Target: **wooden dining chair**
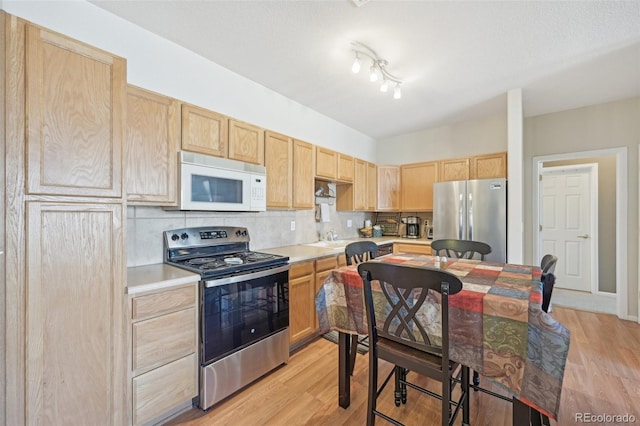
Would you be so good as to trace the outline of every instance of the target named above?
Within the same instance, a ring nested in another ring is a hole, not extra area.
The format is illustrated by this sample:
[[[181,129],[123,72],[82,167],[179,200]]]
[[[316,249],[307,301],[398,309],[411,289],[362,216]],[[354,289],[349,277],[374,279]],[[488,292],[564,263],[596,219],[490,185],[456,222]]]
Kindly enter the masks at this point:
[[[483,242],[470,240],[442,239],[432,241],[431,246],[433,254],[438,256],[445,255],[449,257],[464,259],[471,259],[478,255],[481,260],[485,260],[485,255],[489,254],[492,250],[490,245]]]
[[[357,241],[348,244],[345,248],[346,265],[355,265],[375,258],[378,247],[376,243],[372,241]],[[352,338],[350,353],[349,373],[352,375],[354,370],[358,345],[368,347],[368,336],[361,336],[354,334]]]
[[[427,394],[441,400],[442,425],[452,425],[459,412],[463,413],[463,424],[469,425],[469,368],[453,361],[449,357],[449,296],[456,294],[462,289],[462,281],[456,276],[443,270],[377,262],[366,262],[358,265],[358,271],[363,280],[369,339],[369,373],[367,415],[367,425],[374,425],[376,415],[395,424],[402,424],[377,409],[377,399],[394,374],[396,386],[402,393],[402,399],[396,391],[396,406],[406,402],[407,387]],[[427,390],[407,380],[407,370],[441,381],[441,394]],[[378,369],[379,359],[396,365],[378,388]],[[458,400],[452,400],[452,389],[458,384],[462,385]],[[424,304],[438,305],[440,309],[424,310]],[[430,315],[424,312],[436,312]],[[376,294],[374,303],[374,286]]]
[[[548,312],[550,305],[551,297],[555,283],[556,278],[554,274],[555,269],[557,261],[557,257],[551,254],[547,254],[541,259],[542,279],[541,277],[542,283],[543,296],[542,309],[544,312]]]

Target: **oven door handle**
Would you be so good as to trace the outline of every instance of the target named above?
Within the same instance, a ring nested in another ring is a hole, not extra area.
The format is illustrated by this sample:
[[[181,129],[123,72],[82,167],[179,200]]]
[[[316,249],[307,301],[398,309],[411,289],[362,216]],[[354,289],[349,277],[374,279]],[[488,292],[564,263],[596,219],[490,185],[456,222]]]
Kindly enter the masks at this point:
[[[287,271],[290,269],[290,265],[288,263],[282,266],[260,270],[255,272],[251,272],[217,279],[208,280],[204,281],[204,286],[208,288],[234,283],[243,282]]]

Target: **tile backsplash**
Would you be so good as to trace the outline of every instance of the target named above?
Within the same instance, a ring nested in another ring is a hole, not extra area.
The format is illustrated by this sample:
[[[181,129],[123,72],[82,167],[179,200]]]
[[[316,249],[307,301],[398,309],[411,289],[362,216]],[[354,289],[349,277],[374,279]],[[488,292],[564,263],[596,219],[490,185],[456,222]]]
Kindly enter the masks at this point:
[[[330,222],[318,222],[316,218],[316,210],[272,211],[254,213],[230,212],[170,211],[159,207],[129,206],[127,210],[127,267],[159,263],[163,263],[163,231],[188,227],[211,226],[242,226],[247,228],[251,239],[250,250],[260,250],[317,241],[324,238],[325,233],[331,230],[335,231],[340,239],[359,237],[358,229],[362,227],[366,219],[373,219],[374,214],[362,212],[337,212],[334,205],[330,205]],[[291,231],[291,224],[295,220],[295,231]],[[347,226],[348,220],[352,220],[352,227]]]

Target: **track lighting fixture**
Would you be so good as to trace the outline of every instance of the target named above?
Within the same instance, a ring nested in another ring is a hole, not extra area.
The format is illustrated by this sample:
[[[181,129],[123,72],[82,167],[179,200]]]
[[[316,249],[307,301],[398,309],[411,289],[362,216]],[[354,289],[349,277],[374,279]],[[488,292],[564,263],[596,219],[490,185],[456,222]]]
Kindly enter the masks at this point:
[[[371,82],[376,82],[380,76],[382,81],[380,88],[380,92],[387,92],[389,84],[395,83],[393,99],[401,99],[401,89],[400,87],[403,81],[389,73],[386,68],[389,64],[385,59],[381,59],[373,49],[360,42],[354,41],[351,44],[355,57],[352,67],[352,73],[358,73],[361,68],[361,56],[371,60],[371,65],[369,69],[369,78]]]

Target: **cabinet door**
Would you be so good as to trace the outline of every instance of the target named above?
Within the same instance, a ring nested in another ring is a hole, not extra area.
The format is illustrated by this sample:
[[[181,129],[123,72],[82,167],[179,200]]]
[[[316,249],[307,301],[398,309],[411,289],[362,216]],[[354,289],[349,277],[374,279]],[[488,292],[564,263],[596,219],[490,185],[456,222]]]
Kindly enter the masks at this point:
[[[490,154],[472,157],[471,162],[471,179],[507,178],[507,152],[502,152],[500,153]]]
[[[133,425],[140,425],[147,424],[161,413],[165,413],[197,395],[198,391],[198,379],[197,375],[198,367],[196,354],[191,354],[133,379],[132,387],[133,397]]]
[[[377,171],[377,211],[396,211],[400,209],[400,166],[378,166]]]
[[[125,327],[125,288],[126,280],[123,259],[123,206],[119,204],[99,204],[27,202],[27,217],[29,230],[27,242],[26,316],[26,355],[25,423],[31,425],[44,424],[121,425],[127,423],[125,390],[127,376],[126,361],[127,333]]]
[[[439,165],[440,171],[440,176],[439,181],[443,182],[446,181],[451,181],[466,180],[470,179],[470,163],[468,158],[461,158],[455,159],[442,160]]]
[[[348,182],[353,182],[354,176],[354,158],[350,156],[344,154],[338,153],[338,172],[337,179],[341,181]]]
[[[127,200],[133,204],[170,205],[176,205],[177,169],[177,154],[179,149],[180,105],[177,100],[135,87],[129,85],[127,93],[127,118],[125,152],[125,184]]]
[[[357,210],[362,211],[366,210],[367,204],[367,163],[360,159],[356,159],[354,166],[353,200],[353,210]]]
[[[264,164],[264,130],[256,126],[235,120],[229,120],[229,158],[240,161],[262,165]]]
[[[314,147],[312,144],[297,140],[294,140],[293,151],[293,208],[300,209],[312,209],[314,205],[314,166],[315,162]]]
[[[215,112],[191,105],[186,104],[182,104],[182,149],[185,150],[226,158],[228,154],[228,118]]]
[[[375,211],[377,202],[377,169],[375,164],[371,163],[367,163],[367,171],[366,194],[366,201],[365,210],[370,211]]]
[[[126,63],[124,59],[55,33],[27,24],[26,65],[27,151],[27,192],[33,194],[45,194],[120,197],[122,193],[122,142],[123,136],[126,87]]]
[[[293,183],[292,179],[293,167],[293,141],[289,137],[272,132],[266,132],[265,149],[265,163],[267,179],[267,208],[273,208],[290,209],[292,206],[292,189]]]
[[[315,320],[316,315],[315,310],[315,283],[313,271],[313,262],[303,262],[302,267],[310,266],[311,273],[293,278],[291,276],[296,276],[295,268],[297,268],[296,264],[292,265],[289,281],[289,288],[290,296],[289,300],[290,322],[289,333],[290,331],[290,343],[293,344],[309,336],[314,333],[316,329]]]
[[[433,211],[433,183],[437,182],[438,172],[438,162],[430,162],[428,163],[420,163],[405,165],[401,166],[401,207],[403,211]]]
[[[316,177],[329,179],[334,180],[337,176],[337,154],[335,151],[322,147],[316,146]]]

